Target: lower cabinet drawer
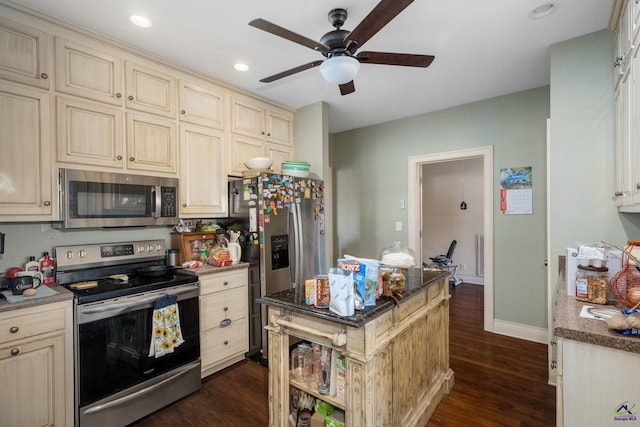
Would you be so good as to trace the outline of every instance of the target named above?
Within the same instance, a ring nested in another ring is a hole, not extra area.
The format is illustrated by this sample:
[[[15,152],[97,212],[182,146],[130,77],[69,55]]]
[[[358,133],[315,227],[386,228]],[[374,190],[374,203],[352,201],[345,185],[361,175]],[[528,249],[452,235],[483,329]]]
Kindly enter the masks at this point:
[[[247,319],[243,318],[232,322],[229,326],[215,328],[211,330],[205,331],[201,334],[201,361],[203,368],[217,363],[235,355],[245,353],[248,349],[248,330]]]
[[[220,322],[227,318],[233,321],[247,317],[247,303],[246,287],[241,287],[205,295],[200,297],[200,329],[203,331],[221,326]]]

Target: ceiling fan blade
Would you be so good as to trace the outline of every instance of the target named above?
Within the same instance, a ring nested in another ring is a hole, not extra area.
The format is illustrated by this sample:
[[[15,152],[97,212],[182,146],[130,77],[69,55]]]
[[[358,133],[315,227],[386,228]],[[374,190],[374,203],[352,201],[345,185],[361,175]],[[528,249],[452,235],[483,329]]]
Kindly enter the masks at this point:
[[[428,67],[433,61],[435,57],[431,55],[407,54],[398,53],[376,52],[366,51],[368,52],[361,52],[355,57],[362,63],[390,65],[422,67]]]
[[[357,42],[357,47],[361,47],[374,35],[414,1],[412,0],[382,0],[358,25],[344,40],[346,46],[350,40]],[[354,50],[350,51],[353,53],[356,50],[354,45]]]
[[[273,75],[265,78],[261,79],[260,82],[269,83],[274,81],[294,74],[320,65],[324,60],[318,60],[302,65],[298,66],[282,72]]]
[[[340,91],[342,96],[355,92],[355,86],[353,80],[352,81],[342,84],[339,85]]]
[[[259,18],[249,22],[249,25],[275,35],[304,46],[321,52],[326,56],[326,54],[330,49],[324,44],[310,39],[279,26],[263,19]]]

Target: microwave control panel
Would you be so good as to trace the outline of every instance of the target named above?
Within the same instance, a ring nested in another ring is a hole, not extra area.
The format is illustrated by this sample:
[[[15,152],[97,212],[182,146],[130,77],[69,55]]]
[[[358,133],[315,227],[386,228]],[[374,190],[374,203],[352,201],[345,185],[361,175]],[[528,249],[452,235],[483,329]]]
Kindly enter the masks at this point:
[[[161,189],[161,217],[177,217],[177,187],[166,187],[162,186]]]

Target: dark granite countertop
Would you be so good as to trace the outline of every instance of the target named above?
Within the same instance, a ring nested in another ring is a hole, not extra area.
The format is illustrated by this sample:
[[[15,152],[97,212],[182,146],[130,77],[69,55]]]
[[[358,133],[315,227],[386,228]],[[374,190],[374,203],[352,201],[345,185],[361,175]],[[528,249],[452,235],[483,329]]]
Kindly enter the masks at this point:
[[[562,338],[605,347],[636,353],[640,353],[640,336],[625,336],[609,330],[605,322],[601,320],[580,317],[580,313],[584,305],[610,309],[618,307],[610,305],[600,305],[578,301],[573,296],[569,296],[562,292],[558,295],[557,310],[554,328],[554,335]]]
[[[0,312],[4,312],[47,304],[63,301],[72,300],[73,298],[73,293],[62,286],[54,285],[49,287],[59,294],[42,298],[37,298],[22,302],[10,303],[3,297],[0,300]],[[47,286],[46,284],[41,286]]]
[[[304,304],[296,304],[294,297],[294,289],[279,292],[271,295],[258,298],[257,301],[262,304],[278,307],[314,317],[339,323],[354,327],[360,327],[379,316],[392,309],[395,305],[395,301],[387,297],[383,297],[377,301],[376,306],[370,306],[360,311],[355,311],[354,316],[341,316],[331,311],[327,308],[318,308]],[[450,274],[445,271],[425,271],[423,274],[423,284],[416,286],[406,285],[404,295],[398,302],[401,304],[408,300],[420,290],[434,284],[442,278]]]

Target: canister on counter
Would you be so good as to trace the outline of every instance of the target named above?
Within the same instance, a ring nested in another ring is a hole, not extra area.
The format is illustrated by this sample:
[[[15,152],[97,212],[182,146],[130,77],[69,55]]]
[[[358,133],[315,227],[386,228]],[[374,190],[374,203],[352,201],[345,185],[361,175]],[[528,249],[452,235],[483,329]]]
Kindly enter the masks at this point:
[[[602,267],[581,266],[577,266],[575,284],[576,282],[576,300],[598,304],[607,304],[608,288],[608,268]]]
[[[315,275],[316,287],[316,297],[314,305],[318,308],[328,308],[330,304],[330,289],[329,284],[328,275]]]
[[[174,267],[176,266],[177,258],[177,250],[175,249],[168,249],[167,252],[167,261],[166,259],[167,266]]]

